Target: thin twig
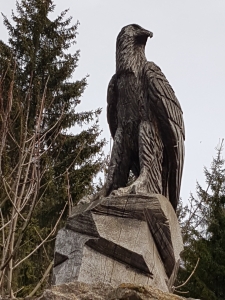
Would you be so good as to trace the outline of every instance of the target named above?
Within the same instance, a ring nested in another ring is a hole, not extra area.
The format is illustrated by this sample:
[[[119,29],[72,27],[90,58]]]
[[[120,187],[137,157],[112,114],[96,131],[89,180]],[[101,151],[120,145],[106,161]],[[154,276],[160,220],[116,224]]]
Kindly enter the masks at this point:
[[[4,222],[4,218],[2,213],[2,209],[0,207],[0,211],[1,219],[2,227],[4,228],[4,224],[5,226]],[[5,239],[5,230],[3,229],[2,236],[2,241],[3,247],[4,249]]]
[[[6,185],[7,185],[9,189],[10,187],[8,183],[3,176],[3,180],[5,191],[7,195],[9,200],[13,206],[17,214],[25,221],[25,219],[21,214],[19,210],[17,209],[16,205],[11,198],[11,197],[8,192]]]
[[[66,172],[67,182],[67,188],[68,200],[69,214],[70,215],[71,215],[72,209],[72,201],[70,191],[70,186],[69,175],[68,168]]]
[[[188,281],[190,280],[194,273],[197,267],[200,260],[200,258],[198,258],[197,262],[192,272],[185,282],[180,285],[176,287],[174,287],[174,291],[175,290],[179,288],[182,287],[187,284]]]
[[[37,291],[40,287],[44,281],[46,277],[47,277],[51,270],[53,266],[54,262],[54,261],[55,260],[51,261],[42,278],[38,283],[31,293],[25,298],[27,298],[32,297]]]
[[[183,294],[188,294],[190,292],[188,291],[180,291],[174,290],[178,293]]]
[[[58,224],[60,221],[65,210],[68,203],[67,201],[56,223],[54,227],[47,237],[31,252],[25,257],[14,266],[13,269],[15,269],[17,267],[23,262],[27,259],[34,253],[48,240],[50,236],[54,234],[58,225]]]
[[[43,242],[43,239],[40,234],[36,228],[35,226],[34,229],[37,234],[42,242]],[[45,245],[43,245],[44,251],[48,261],[50,262],[50,261],[49,257],[45,248]]]

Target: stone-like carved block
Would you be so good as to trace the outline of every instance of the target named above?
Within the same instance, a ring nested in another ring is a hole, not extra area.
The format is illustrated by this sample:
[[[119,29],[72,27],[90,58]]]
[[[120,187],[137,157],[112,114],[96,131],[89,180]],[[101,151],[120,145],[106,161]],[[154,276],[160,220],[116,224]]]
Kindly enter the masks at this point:
[[[111,196],[88,204],[81,204],[73,209],[72,214],[69,218],[64,229],[60,230],[57,236],[55,250],[55,263],[53,271],[53,284],[57,285],[68,282],[79,281],[90,283],[102,282],[116,286],[125,282],[140,284],[151,285],[165,291],[169,291],[176,276],[177,267],[183,246],[180,230],[176,215],[172,206],[168,200],[162,195],[128,195],[115,197]]]

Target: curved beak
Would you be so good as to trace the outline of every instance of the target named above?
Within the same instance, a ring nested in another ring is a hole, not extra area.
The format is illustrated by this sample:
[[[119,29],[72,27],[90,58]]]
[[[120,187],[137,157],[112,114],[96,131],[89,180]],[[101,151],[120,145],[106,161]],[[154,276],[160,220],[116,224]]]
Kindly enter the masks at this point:
[[[149,34],[149,37],[152,38],[153,37],[153,33],[149,31],[148,30]]]
[[[139,31],[138,35],[141,36],[143,36],[144,38],[144,36],[148,38],[148,37],[151,38],[153,37],[153,33],[152,32],[147,30],[143,28],[142,27]]]
[[[153,33],[149,31],[144,29],[145,28],[141,28],[137,33],[137,35],[136,39],[139,44],[143,44],[145,45],[147,41],[148,38],[152,38],[153,37]]]
[[[153,33],[147,30],[143,29],[141,33],[144,35],[146,35],[148,37],[152,38],[153,37]]]

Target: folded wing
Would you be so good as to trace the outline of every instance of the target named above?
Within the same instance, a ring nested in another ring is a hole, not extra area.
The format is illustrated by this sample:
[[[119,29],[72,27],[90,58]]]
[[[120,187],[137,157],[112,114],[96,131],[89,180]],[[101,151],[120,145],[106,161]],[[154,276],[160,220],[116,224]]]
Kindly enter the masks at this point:
[[[118,124],[117,113],[117,87],[116,83],[117,79],[115,74],[110,81],[108,86],[107,97],[107,119],[112,137],[114,138],[117,128]]]
[[[144,88],[147,92],[148,104],[151,110],[154,114],[161,132],[162,141],[164,145],[163,162],[163,171],[162,176],[163,194],[168,198],[176,211],[177,204],[179,200],[180,189],[184,157],[184,142],[185,136],[183,118],[183,114],[178,99],[177,99],[173,90],[160,68],[152,62],[147,62],[144,68]]]

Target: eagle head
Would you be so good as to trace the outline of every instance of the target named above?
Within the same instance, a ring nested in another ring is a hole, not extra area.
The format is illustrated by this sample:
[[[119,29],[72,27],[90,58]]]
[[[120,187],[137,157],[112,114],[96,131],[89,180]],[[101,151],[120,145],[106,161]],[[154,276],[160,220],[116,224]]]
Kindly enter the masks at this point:
[[[128,42],[133,42],[133,44],[138,45],[145,45],[148,38],[149,37],[153,37],[153,33],[147,30],[136,24],[131,24],[122,28],[117,38],[117,43],[118,43],[124,40]]]
[[[117,38],[116,49],[116,59],[117,71],[128,70],[132,70],[136,69],[135,64],[140,65],[142,61],[146,60],[145,55],[145,47],[148,37],[152,38],[153,33],[147,30],[136,24],[131,24],[122,28]]]

